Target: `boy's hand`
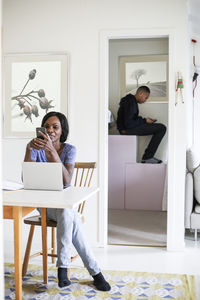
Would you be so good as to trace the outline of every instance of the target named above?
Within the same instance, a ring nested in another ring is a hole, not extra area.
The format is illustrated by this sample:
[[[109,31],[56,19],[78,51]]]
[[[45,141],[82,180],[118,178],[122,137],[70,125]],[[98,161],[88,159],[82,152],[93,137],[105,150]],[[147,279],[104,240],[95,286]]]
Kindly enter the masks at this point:
[[[153,123],[157,121],[157,119],[152,119]]]
[[[153,120],[152,119],[148,117],[147,119],[146,117],[146,122],[149,123],[153,123]]]
[[[158,120],[154,119],[148,117],[147,119],[146,117],[146,122],[149,123],[153,123],[157,121]]]

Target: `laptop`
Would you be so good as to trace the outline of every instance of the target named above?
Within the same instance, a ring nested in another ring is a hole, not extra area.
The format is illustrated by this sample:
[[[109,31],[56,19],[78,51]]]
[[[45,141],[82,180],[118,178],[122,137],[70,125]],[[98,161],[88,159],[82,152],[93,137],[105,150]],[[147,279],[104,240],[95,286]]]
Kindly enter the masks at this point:
[[[34,162],[23,162],[22,168],[23,170],[23,177],[24,189],[33,190],[49,190],[56,191],[63,190],[63,184],[62,167],[62,163]]]

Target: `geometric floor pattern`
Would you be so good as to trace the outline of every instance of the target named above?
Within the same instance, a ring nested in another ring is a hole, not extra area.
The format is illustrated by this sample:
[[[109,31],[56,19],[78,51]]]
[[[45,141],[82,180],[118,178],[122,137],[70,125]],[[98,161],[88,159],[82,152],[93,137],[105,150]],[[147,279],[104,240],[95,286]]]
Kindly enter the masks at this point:
[[[108,292],[101,292],[96,290],[92,283],[92,278],[88,273],[86,269],[82,268],[71,269],[70,273],[71,285],[65,288],[59,289],[57,283],[57,267],[48,266],[48,284],[43,284],[42,277],[42,270],[41,266],[35,265],[30,265],[27,274],[23,279],[23,300],[45,300],[49,299],[58,300],[56,299],[83,300],[93,299],[100,300],[116,300],[120,299],[131,300],[152,300],[165,299],[188,300],[195,300],[194,289],[194,276],[174,274],[166,274],[124,271],[102,271],[105,277],[111,285],[111,290]],[[6,263],[4,268],[5,280],[5,299],[15,299],[14,276],[14,269],[13,264]]]

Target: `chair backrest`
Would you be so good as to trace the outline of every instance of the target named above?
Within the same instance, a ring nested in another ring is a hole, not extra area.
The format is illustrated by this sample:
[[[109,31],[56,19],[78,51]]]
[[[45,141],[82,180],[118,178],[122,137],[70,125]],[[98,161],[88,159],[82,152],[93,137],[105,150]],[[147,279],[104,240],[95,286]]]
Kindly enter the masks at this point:
[[[87,187],[89,187],[90,186],[94,171],[94,170],[96,167],[96,162],[76,162],[74,168],[75,170],[73,178],[74,180],[74,186]],[[79,214],[83,214],[83,212],[85,205],[85,201],[84,201],[79,205],[78,210]]]

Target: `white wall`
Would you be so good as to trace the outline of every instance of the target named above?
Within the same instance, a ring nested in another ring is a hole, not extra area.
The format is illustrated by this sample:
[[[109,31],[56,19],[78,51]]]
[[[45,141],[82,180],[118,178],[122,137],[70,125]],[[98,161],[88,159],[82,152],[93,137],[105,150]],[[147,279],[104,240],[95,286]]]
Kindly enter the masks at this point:
[[[4,263],[3,255],[4,255],[3,251],[3,247],[1,247],[0,250],[0,299],[4,299],[4,281],[3,277],[4,269],[3,263]],[[0,193],[0,242],[2,246],[3,244],[3,223],[2,204],[2,193]],[[0,124],[0,161],[2,161],[2,132],[1,121]],[[0,0],[0,25],[1,29],[0,36],[0,40],[2,40],[2,4]],[[0,189],[2,189],[2,168],[0,165]],[[0,73],[0,91],[2,91],[2,78],[1,75],[3,73]],[[0,103],[0,119],[2,119],[2,101]],[[2,57],[2,49],[0,49],[0,57]],[[2,67],[0,60],[0,71]],[[0,98],[2,99],[2,92],[0,94]]]
[[[200,123],[200,30],[199,31],[200,25],[200,18],[198,13],[200,8],[200,4],[199,1],[193,0],[188,0],[188,45],[189,43],[188,52],[188,62],[187,60],[188,68],[188,74],[187,78],[189,87],[187,91],[187,98],[188,100],[186,104],[186,120],[187,128],[186,126],[187,140],[187,148],[192,148],[196,155],[200,159],[200,154],[199,150],[200,146],[200,137],[199,133]],[[193,94],[193,90],[195,86],[195,82],[193,82],[193,78],[194,72],[197,72],[199,75],[197,78],[197,83],[196,87],[194,91],[194,97]],[[192,42],[192,39],[196,40],[196,43]],[[195,63],[196,66],[194,66],[194,61]]]
[[[147,39],[132,39],[110,40],[109,45],[109,108],[113,114],[116,121],[117,118],[117,112],[119,107],[120,95],[120,81],[119,58],[120,56],[143,55],[168,55],[168,38],[157,38]],[[139,115],[146,117],[151,117],[157,119],[159,123],[164,123],[167,127],[168,123],[168,103],[151,103],[148,101],[144,104],[139,106]],[[166,163],[167,161],[167,137],[168,133],[167,132],[155,155]],[[144,136],[146,137],[138,137],[138,161],[141,161],[142,156],[147,145],[151,137]],[[119,134],[115,124],[109,131],[109,134]]]
[[[78,150],[77,160],[98,160],[100,154],[98,141],[99,133],[99,95],[100,91],[99,80],[99,57],[100,53],[99,35],[102,30],[115,30],[146,28],[153,31],[157,28],[170,28],[174,30],[175,44],[173,59],[173,67],[175,71],[181,71],[184,77],[186,73],[185,57],[186,53],[186,13],[185,0],[170,0],[166,1],[154,0],[148,1],[116,0],[92,0],[78,1],[62,0],[57,1],[51,0],[36,1],[24,0],[3,0],[3,17],[4,21],[3,38],[4,53],[11,52],[19,53],[24,52],[32,52],[67,51],[70,56],[70,66],[69,75],[70,79],[69,90],[69,104],[70,142],[76,145]],[[174,200],[175,206],[173,210],[174,215],[178,206],[177,223],[171,225],[175,229],[171,247],[175,248],[183,245],[183,220],[185,153],[185,126],[179,126],[184,114],[184,105],[178,105],[175,112],[171,103],[170,111],[173,112],[170,117],[173,130],[171,134],[173,153],[172,166],[174,177],[174,182],[169,194]],[[3,164],[5,176],[18,178],[20,172],[12,166],[19,166],[25,144],[23,140],[6,139],[3,141],[4,155]],[[98,217],[98,209],[105,199],[93,200],[88,203],[88,212],[89,218],[86,218],[86,229],[92,231],[89,237],[91,244],[98,243],[101,228],[97,228],[98,222],[102,225]],[[6,223],[6,230],[11,230],[10,225]],[[176,74],[170,74],[173,78]],[[169,99],[173,103],[175,99]]]
[[[197,43],[195,44],[191,43],[191,51],[190,70],[191,70],[190,75],[190,79],[192,83],[192,79],[194,72],[197,72],[199,75],[197,78],[197,83],[196,87],[194,91],[194,98],[191,98],[192,113],[190,117],[191,117],[190,121],[192,124],[193,129],[193,133],[191,143],[190,145],[196,148],[199,153],[200,145],[200,137],[199,130],[200,126],[200,36],[194,35],[195,40],[196,38]],[[193,55],[195,55],[195,63],[196,67],[194,67],[193,62]],[[195,86],[195,83],[193,81],[192,86],[192,90]]]

